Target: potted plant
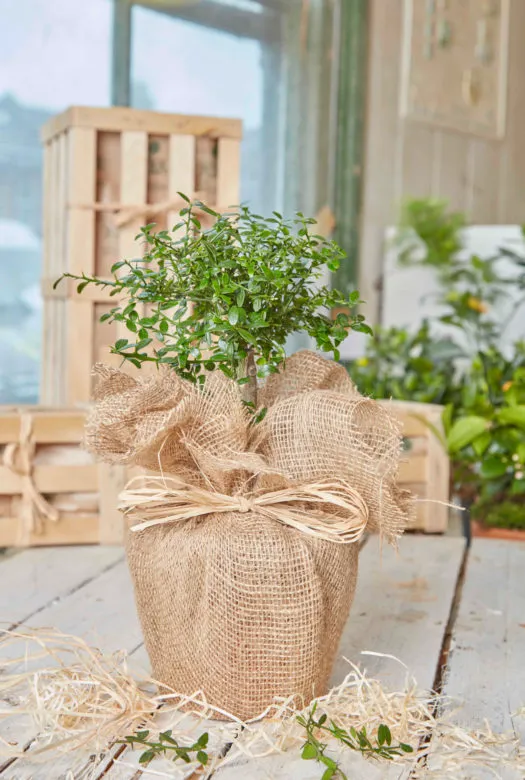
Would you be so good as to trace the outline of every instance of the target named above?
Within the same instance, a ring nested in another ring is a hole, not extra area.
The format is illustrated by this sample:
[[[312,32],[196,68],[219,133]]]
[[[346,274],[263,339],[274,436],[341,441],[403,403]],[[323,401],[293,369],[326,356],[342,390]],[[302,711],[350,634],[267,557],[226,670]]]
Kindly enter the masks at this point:
[[[369,331],[360,314],[340,313],[332,320],[329,309],[341,306],[353,311],[360,300],[357,291],[346,295],[316,284],[325,266],[335,271],[343,252],[311,231],[312,221],[300,214],[291,221],[276,213],[266,220],[243,207],[222,216],[200,203],[187,203],[173,232],[155,232],[150,224],[139,233],[147,248],[142,258],[116,262],[111,280],[80,276],[79,293],[90,284],[107,287],[118,302],[102,319],[124,323],[131,337],[118,340],[111,350],[138,368],[149,362],[160,369],[142,380],[113,368],[101,367],[87,437],[88,447],[108,461],[138,465],[157,472],[143,487],[130,486],[120,500],[132,527],[127,536],[127,553],[147,649],[157,679],[184,695],[200,690],[221,711],[246,719],[259,715],[278,696],[294,696],[305,702],[324,691],[355,588],[358,542],[365,528],[380,530],[392,541],[404,527],[409,501],[396,482],[400,440],[398,428],[387,412],[358,394],[344,368],[308,350],[286,358],[284,345],[290,333],[304,329],[321,350],[335,354],[348,329]],[[216,220],[210,230],[201,230],[200,211]]]

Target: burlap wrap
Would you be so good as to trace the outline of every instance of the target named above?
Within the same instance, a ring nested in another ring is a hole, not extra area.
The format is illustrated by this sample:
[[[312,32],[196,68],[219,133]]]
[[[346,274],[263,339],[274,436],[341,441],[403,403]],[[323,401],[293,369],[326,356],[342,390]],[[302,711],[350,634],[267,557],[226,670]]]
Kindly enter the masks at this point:
[[[339,640],[354,594],[357,572],[358,544],[335,544],[283,525],[255,511],[212,514],[127,534],[127,552],[144,637],[155,677],[182,694],[202,690],[210,703],[244,720],[257,716],[278,696],[296,695],[305,702],[325,692]],[[260,403],[269,409],[263,422],[252,426],[237,385],[217,372],[209,375],[202,390],[170,373],[139,381],[115,369],[98,366],[99,381],[87,432],[87,447],[104,459],[176,475],[192,485],[233,496],[279,490],[337,476],[356,489],[368,507],[368,526],[393,542],[405,526],[411,498],[396,485],[401,439],[398,423],[378,404],[360,396],[343,368],[308,351],[290,357],[281,373],[271,377],[260,393]]]

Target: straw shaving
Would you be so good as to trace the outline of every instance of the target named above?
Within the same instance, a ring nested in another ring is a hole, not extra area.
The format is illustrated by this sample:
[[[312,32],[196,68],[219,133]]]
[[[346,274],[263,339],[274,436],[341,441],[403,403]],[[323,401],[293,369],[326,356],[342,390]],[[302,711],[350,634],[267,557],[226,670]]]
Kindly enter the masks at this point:
[[[297,709],[297,696],[277,700],[258,718],[245,723],[230,716],[230,722],[215,720],[228,714],[208,704],[200,691],[191,696],[183,696],[130,669],[129,660],[124,652],[107,655],[87,645],[82,639],[49,629],[4,631],[2,647],[11,649],[11,658],[4,662],[0,675],[0,718],[7,719],[26,714],[32,717],[38,737],[25,754],[35,761],[52,759],[53,755],[74,752],[76,761],[81,753],[102,755],[117,741],[141,729],[147,729],[154,735],[168,727],[182,744],[191,744],[204,730],[209,733],[210,770],[236,762],[286,753],[292,758],[298,758],[306,733],[297,721],[297,714],[308,713],[311,706]],[[370,735],[376,734],[379,724],[390,727],[393,743],[408,742],[416,752],[394,759],[413,767],[413,780],[458,780],[475,777],[475,768],[489,768],[496,779],[504,767],[512,768],[518,777],[525,777],[525,749],[514,734],[495,734],[488,723],[482,730],[466,730],[453,722],[458,704],[441,696],[423,694],[409,677],[403,691],[389,691],[349,661],[349,672],[343,682],[317,701],[317,715],[324,713],[339,726],[347,730],[365,727]],[[171,762],[162,759],[147,771],[161,777],[180,777],[180,769]],[[0,756],[12,758],[24,755],[22,747],[0,742]],[[220,746],[233,741],[233,745],[224,757],[220,753]],[[47,668],[31,668],[46,658]],[[20,653],[13,655],[13,648],[19,645]],[[525,707],[516,716],[524,714]]]

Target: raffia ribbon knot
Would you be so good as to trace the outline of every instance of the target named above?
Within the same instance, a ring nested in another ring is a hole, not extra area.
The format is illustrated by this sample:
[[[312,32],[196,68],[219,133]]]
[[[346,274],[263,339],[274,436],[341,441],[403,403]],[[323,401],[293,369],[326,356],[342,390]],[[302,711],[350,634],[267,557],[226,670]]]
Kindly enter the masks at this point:
[[[252,511],[317,538],[339,543],[354,543],[360,539],[368,523],[368,508],[360,494],[348,484],[337,480],[315,482],[271,492],[242,495],[228,495],[195,487],[175,478],[138,477],[132,480],[119,497],[119,508],[132,519],[147,518],[129,527],[132,532],[142,531],[155,526],[173,523],[179,523],[204,515],[232,512],[246,513]],[[143,487],[133,487],[139,480]]]
[[[20,513],[22,521],[22,543],[25,543],[25,536],[34,533],[42,533],[44,529],[44,521],[49,520],[56,523],[59,519],[59,511],[50,504],[39,491],[33,479],[33,462],[35,451],[35,443],[32,435],[33,423],[32,416],[27,413],[20,413],[20,436],[18,442],[9,444],[5,447],[3,455],[3,465],[13,473],[21,477],[22,485],[22,495]]]

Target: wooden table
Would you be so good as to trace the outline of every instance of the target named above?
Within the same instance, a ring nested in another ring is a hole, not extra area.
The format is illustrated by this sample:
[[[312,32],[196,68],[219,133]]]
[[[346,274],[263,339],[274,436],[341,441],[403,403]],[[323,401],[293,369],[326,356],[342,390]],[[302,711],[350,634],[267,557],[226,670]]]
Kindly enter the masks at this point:
[[[525,703],[525,544],[476,539],[468,551],[462,538],[406,535],[401,541],[398,555],[386,547],[380,552],[377,538],[368,541],[361,552],[358,588],[339,654],[362,664],[374,676],[395,689],[403,686],[406,670],[399,664],[386,658],[360,654],[364,651],[391,654],[402,660],[424,690],[441,684],[444,692],[465,701],[457,721],[470,727],[480,726],[486,717],[496,731],[519,730],[520,724],[512,714]],[[0,619],[12,625],[53,626],[65,632],[80,635],[106,651],[125,649],[134,658],[145,659],[129,578],[122,549],[95,547],[29,549],[0,559]],[[156,775],[139,771],[138,753],[126,749],[115,762],[110,756],[98,764],[77,765],[71,756],[62,758],[51,766],[31,763],[29,750],[26,758],[0,764],[0,780],[100,780],[128,780]],[[214,776],[220,780],[318,780],[323,773],[318,764],[285,754],[220,769]],[[411,769],[367,763],[352,778],[408,780]],[[26,723],[0,722],[0,737],[29,746],[34,735]],[[334,670],[333,683],[340,682],[348,669],[341,656]],[[505,769],[500,777],[511,780],[517,776]]]

